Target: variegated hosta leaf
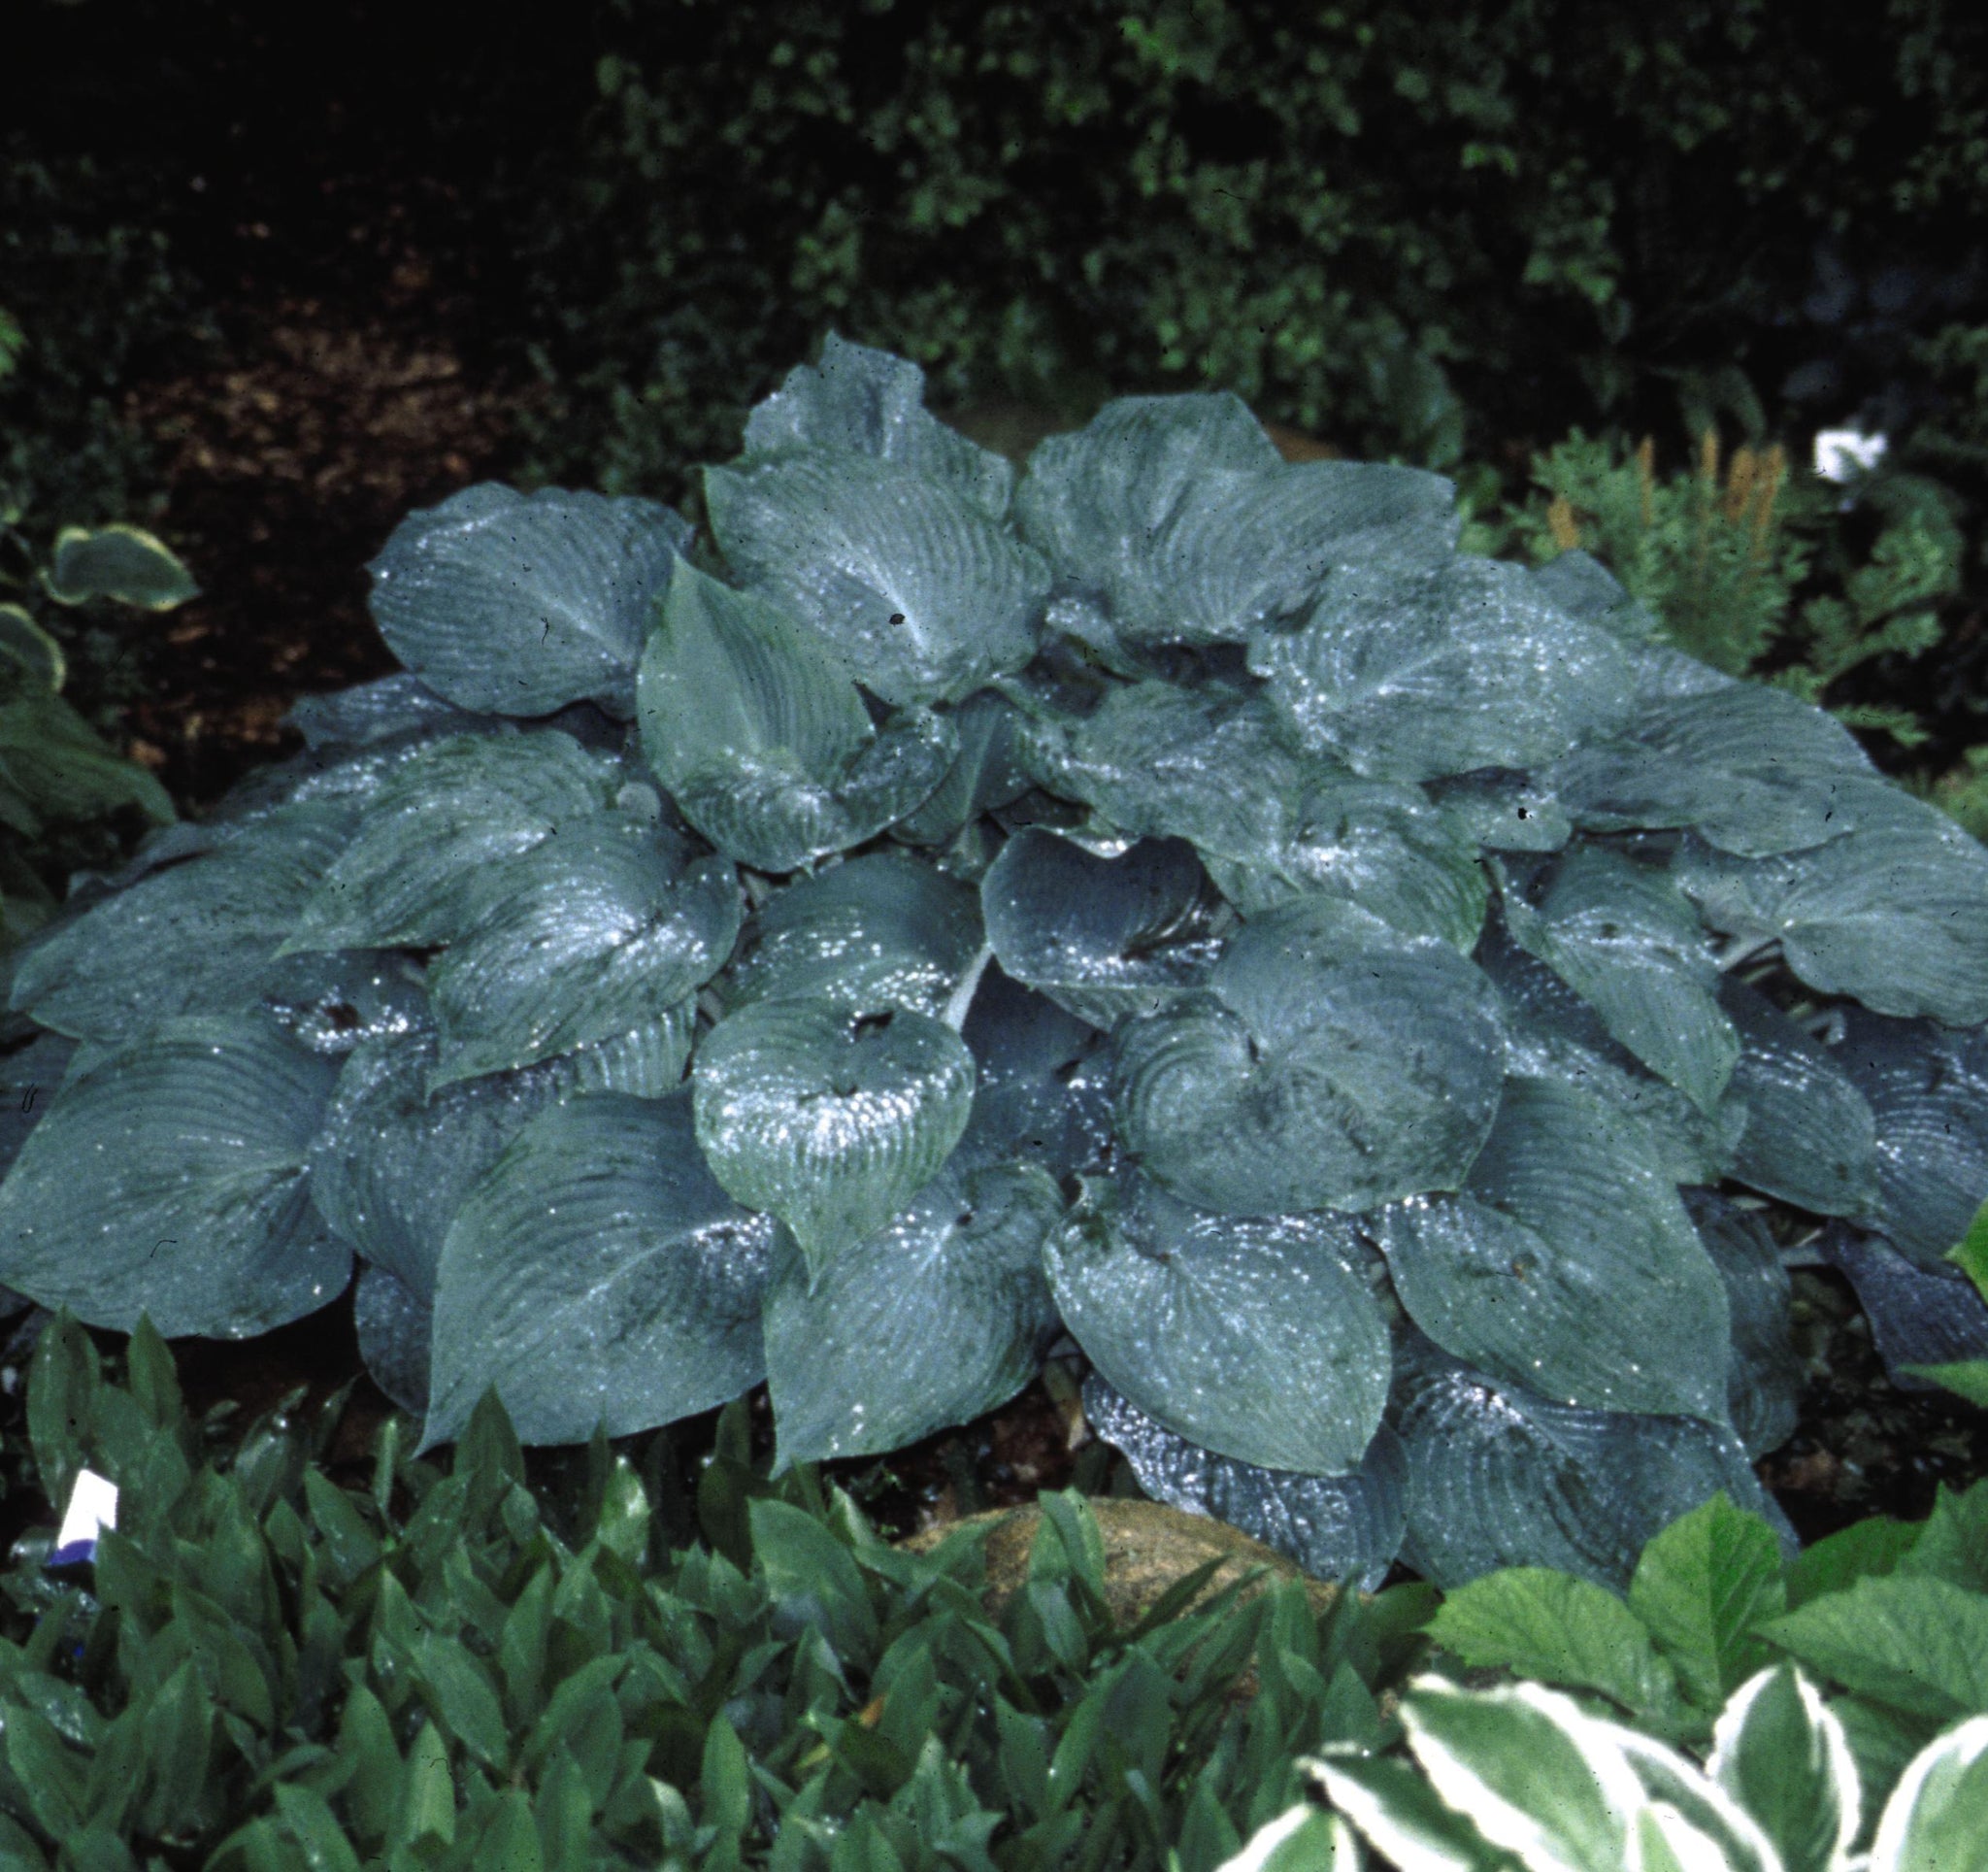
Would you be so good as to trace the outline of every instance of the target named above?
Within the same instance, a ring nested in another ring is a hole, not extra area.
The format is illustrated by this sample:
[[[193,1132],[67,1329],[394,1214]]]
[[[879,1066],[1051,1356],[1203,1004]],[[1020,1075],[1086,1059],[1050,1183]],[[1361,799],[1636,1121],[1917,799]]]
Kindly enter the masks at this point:
[[[1807,1370],[1793,1341],[1790,1280],[1778,1247],[1761,1217],[1709,1188],[1692,1187],[1678,1190],[1701,1241],[1725,1285],[1730,1314],[1732,1346],[1727,1374],[1728,1417],[1750,1457],[1757,1458],[1778,1448],[1795,1430]]]
[[[1493,768],[1452,777],[1431,784],[1429,795],[1474,844],[1500,851],[1548,852],[1561,850],[1572,836],[1573,822],[1553,794],[1517,770]]]
[[[1936,1737],[1906,1765],[1879,1820],[1868,1863],[1872,1872],[1944,1872],[1945,1867],[1972,1869],[1980,1864],[1981,1816],[1988,1803],[1988,1716],[1971,1716]]]
[[[1254,920],[1231,941],[1205,992],[1117,1030],[1114,1086],[1121,1137],[1147,1171],[1187,1200],[1229,1214],[1276,1216],[1321,1207],[1357,1213],[1418,1191],[1457,1188],[1488,1133],[1499,1103],[1507,1054],[1495,991],[1480,972],[1438,937],[1408,938],[1362,911],[1330,899],[1309,898]]]
[[[1314,1579],[1337,1580],[1352,1576],[1358,1590],[1377,1591],[1398,1552],[1405,1525],[1406,1464],[1399,1439],[1383,1422],[1357,1465],[1343,1475],[1324,1476],[1265,1469],[1214,1454],[1183,1438],[1135,1406],[1094,1371],[1083,1381],[1082,1397],[1085,1418],[1098,1434],[1123,1453],[1143,1489],[1155,1500],[1227,1522],[1295,1561]]]
[[[1845,776],[1837,786],[1847,831],[1811,850],[1754,859],[1733,856],[1688,836],[1674,860],[1680,886],[1714,928],[1755,941],[1778,938],[1786,964],[1805,984],[1824,994],[1853,996],[1872,1011],[1899,1018],[1930,1017],[1951,1026],[1975,1027],[1988,1020],[1988,851],[1947,815],[1885,781]]]
[[[973,888],[906,854],[882,851],[845,861],[795,883],[773,897],[752,918],[721,989],[731,1010],[767,998],[841,992],[875,1004],[895,1006],[938,1019],[973,960],[980,942],[978,898]]]
[[[683,814],[729,857],[779,874],[865,841],[913,809],[937,787],[957,749],[950,723],[917,710],[895,718],[879,734],[845,668],[785,611],[757,593],[737,591],[687,566],[675,580],[643,657],[638,688],[644,757]]]
[[[805,1260],[791,1251],[778,1267],[763,1309],[766,1365],[778,1434],[777,1471],[791,1463],[887,1453],[998,1408],[1030,1382],[1058,1324],[1043,1270],[1042,1244],[1065,1207],[1057,1187],[1042,1170],[1018,1165],[968,1171],[950,1163],[889,1223],[827,1261],[812,1288]]]
[[[1206,981],[1221,946],[1210,918],[1204,876],[1190,846],[1179,840],[1143,841],[1112,859],[1096,857],[1069,840],[1032,826],[1012,837],[980,882],[986,936],[1004,971],[1100,1027],[1110,1028],[1122,1015],[1167,1007]]]
[[[1198,1211],[1156,1188],[1099,1179],[1085,1182],[1083,1201],[1044,1244],[1043,1256],[1058,1310],[1094,1365],[1122,1395],[1180,1436],[1216,1454],[1262,1468],[1316,1475],[1343,1475],[1360,1461],[1381,1419],[1391,1374],[1387,1322],[1367,1284],[1349,1220],[1297,1215],[1248,1220]]]
[[[1101,1169],[1111,1148],[1112,1116],[1103,1037],[1090,1024],[991,965],[980,981],[961,1034],[977,1062],[971,1120],[954,1153],[953,1162],[978,1167],[1019,1161],[1037,1165],[1059,1183],[1071,1174]]]
[[[807,996],[760,1001],[725,1018],[700,1044],[693,1071],[698,1139],[719,1183],[739,1201],[786,1221],[817,1277],[828,1257],[885,1225],[938,1171],[965,1128],[971,1111],[975,1075],[973,1056],[953,1029],[917,1013],[844,999]]]
[[[1814,1244],[1824,1260],[1847,1278],[1870,1323],[1872,1336],[1893,1385],[1905,1390],[1936,1389],[1936,1382],[1906,1368],[1988,1359],[1988,1303],[1966,1276],[1945,1262],[1918,1264],[1890,1246],[1882,1236],[1869,1235],[1839,1222],[1832,1222]]]
[[[1786,1660],[1757,1673],[1735,1690],[1715,1722],[1706,1772],[1758,1822],[1775,1846],[1788,1872],[1838,1872],[1858,1833],[1863,1813],[1859,1772],[1840,1721],[1803,1673]]]
[[[746,459],[739,468],[707,467],[702,481],[712,532],[729,564],[745,582],[777,600],[872,692],[900,707],[960,701],[997,674],[1020,669],[1034,654],[1050,576],[1041,556],[956,486],[931,481],[889,462],[850,451],[810,449]]]
[[[610,1436],[629,1435],[712,1408],[750,1388],[765,1376],[759,1325],[776,1224],[734,1204],[713,1180],[697,1146],[687,1091],[658,1101],[603,1093],[551,1108],[535,1119],[470,1192],[446,1239],[435,1290],[430,1404],[421,1450],[457,1437],[486,1387],[494,1383],[522,1443],[580,1443],[603,1421]]]
[[[428,1406],[432,1308],[430,1300],[416,1294],[385,1268],[361,1263],[353,1287],[353,1323],[358,1348],[368,1374],[391,1402],[417,1419],[425,1416]]]
[[[348,948],[426,947],[453,942],[510,888],[510,862],[536,849],[562,826],[606,810],[619,782],[614,767],[560,732],[496,736],[457,735],[427,745],[397,766],[367,804],[355,833],[305,903],[293,932],[277,953]]]
[[[442,1053],[430,1086],[509,1070],[662,1022],[726,963],[742,923],[741,892],[731,861],[715,856],[679,868],[667,844],[617,814],[604,814],[562,830],[508,867],[508,893],[431,967],[428,984],[441,1033]]]
[[[1709,1113],[1724,1093],[1740,1053],[1739,1035],[1716,998],[1721,978],[1698,917],[1670,875],[1602,847],[1577,842],[1559,856],[1537,912],[1514,887],[1500,891],[1506,926],[1516,944],[1546,963],[1596,1010],[1608,1032],[1647,1066]]]
[[[1785,1517],[1762,1488],[1734,1433],[1696,1418],[1587,1410],[1560,1405],[1473,1370],[1410,1329],[1401,1347],[1388,1419],[1406,1443],[1409,1475],[1404,1559],[1443,1592],[1503,1566],[1538,1566],[1573,1573],[1624,1593],[1644,1547],[1659,1531],[1723,1488],[1737,1505],[1769,1519],[1790,1557],[1799,1544]]]
[[[1619,735],[1573,752],[1541,769],[1539,782],[1584,829],[1604,832],[1689,826],[1709,845],[1741,857],[1760,857],[1823,844],[1857,823],[1842,780],[1874,777],[1876,771],[1856,740],[1833,716],[1784,691],[1754,683],[1663,700],[1637,713]]]
[[[434,691],[413,675],[403,672],[330,693],[300,698],[279,724],[296,728],[310,749],[374,744],[390,736],[415,730],[442,732],[489,732],[504,719],[496,715],[469,713]]]
[[[544,1065],[446,1086],[429,1097],[427,1083],[439,1047],[431,1024],[403,1038],[362,1046],[346,1060],[311,1155],[312,1196],[318,1211],[358,1254],[392,1273],[424,1303],[433,1298],[435,1274],[447,1231],[470,1187],[534,1116],[548,1104],[572,1094],[570,1067]]]
[[[956,838],[984,813],[1012,803],[1028,790],[1031,781],[1016,763],[1015,746],[1021,712],[998,689],[978,690],[948,715],[958,740],[958,751],[941,783],[923,803],[892,827],[892,836],[918,845],[944,845]]]
[[[63,527],[56,537],[45,585],[50,596],[67,607],[100,597],[156,613],[172,610],[200,594],[184,563],[162,542],[145,529],[116,521],[100,528]]]
[[[517,717],[541,716],[589,698],[624,720],[633,715],[635,671],[654,598],[665,589],[692,530],[677,513],[652,501],[546,488],[527,496],[492,482],[467,487],[436,507],[410,513],[368,567],[375,581],[368,605],[389,649],[427,687],[461,708]]]
[[[329,1231],[310,1202],[307,1159],[339,1069],[335,1061],[298,1050],[262,1023],[219,1017],[180,1017],[68,1079],[46,1118],[27,1137],[0,1191],[0,1280],[53,1309],[66,1305],[86,1322],[128,1333],[144,1310],[163,1336],[246,1337],[271,1330],[331,1302],[350,1279],[351,1252]]]
[[[1564,754],[1585,737],[1610,729],[1623,719],[1630,673],[1624,650],[1608,631],[1577,621],[1540,596],[1522,567],[1460,555],[1429,570],[1359,569],[1336,574],[1299,629],[1262,630],[1251,636],[1248,668],[1269,681],[1272,699],[1305,749],[1334,755],[1365,777],[1418,782],[1497,766],[1525,769]]]
[[[1682,1204],[1644,1139],[1598,1097],[1560,1081],[1510,1078],[1493,1126],[1458,1196],[1412,1196],[1371,1219],[1402,1303],[1420,1328],[1452,1354],[1494,1377],[1581,1409],[1691,1415],[1724,1426],[1731,1330],[1726,1289]]]
[[[1242,642],[1254,626],[1301,609],[1334,569],[1380,557],[1424,563],[1453,547],[1458,525],[1449,483],[1418,470],[1337,461],[1286,465],[1240,398],[1223,393],[1119,398],[1106,405],[1083,431],[1048,438],[1035,450],[1014,503],[1024,536],[1047,554],[1061,586],[1100,601],[1117,638],[1128,646]]]
[[[1901,1252],[1922,1266],[1944,1268],[1943,1255],[1964,1238],[1977,1209],[1988,1196],[1988,1035],[1951,1033],[1933,1020],[1898,1021],[1851,1005],[1840,1008],[1842,1042],[1829,1053],[1873,1115],[1878,1199],[1867,1221],[1885,1235]]]
[[[1744,1107],[1745,1120],[1730,1174],[1740,1183],[1806,1210],[1826,1215],[1872,1217],[1879,1198],[1874,1119],[1870,1104],[1845,1073],[1840,1059],[1760,993],[1733,975],[1722,980],[1719,998],[1742,1043],[1725,1099]]]
[[[314,801],[283,808],[216,850],[151,873],[42,937],[18,959],[11,1003],[54,1030],[110,1046],[133,1040],[175,1016],[242,1014],[284,983],[280,945],[351,834],[356,814],[341,801]]]
[[[794,367],[778,389],[753,408],[743,439],[747,456],[792,450],[843,451],[867,455],[951,490],[974,508],[998,521],[1007,514],[1014,474],[1008,460],[942,423],[923,408],[924,373],[917,364],[885,351],[850,343],[832,331],[824,339],[818,365]]]

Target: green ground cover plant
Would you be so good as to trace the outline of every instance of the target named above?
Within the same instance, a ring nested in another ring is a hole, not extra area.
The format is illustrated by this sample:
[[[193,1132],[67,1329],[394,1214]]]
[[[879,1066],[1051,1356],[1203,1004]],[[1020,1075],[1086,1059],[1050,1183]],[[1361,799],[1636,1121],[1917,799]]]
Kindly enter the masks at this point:
[[[641,1431],[770,1385],[781,1465],[891,1451],[1011,1398],[1065,1334],[1090,1362],[1085,1411],[1151,1495],[1234,1521],[1323,1576],[1379,1581],[1398,1554],[1440,1587],[1524,1562],[1624,1585],[1650,1535],[1721,1488],[1793,1536],[1749,1466],[1792,1428],[1799,1377],[1770,1201],[1818,1218],[1895,1367],[1980,1354],[1988,1307],[1944,1257],[1988,1191],[1980,1096],[1988,854],[1951,819],[1881,779],[1845,729],[1808,702],[1692,657],[1586,552],[1535,569],[1465,553],[1448,484],[1407,466],[1285,462],[1232,397],[1123,398],[1013,471],[927,415],[915,366],[836,339],[755,411],[741,459],[707,471],[698,524],[651,502],[480,485],[407,520],[373,566],[375,617],[408,673],[298,706],[310,750],[83,888],[12,961],[11,1003],[40,1030],[7,1064],[50,1096],[8,1115],[0,1280],[101,1326],[245,1337],[323,1307],[351,1281],[366,1364],[435,1446],[458,1435],[493,1381],[527,1444]],[[74,1175],[116,1146],[85,1205]]]

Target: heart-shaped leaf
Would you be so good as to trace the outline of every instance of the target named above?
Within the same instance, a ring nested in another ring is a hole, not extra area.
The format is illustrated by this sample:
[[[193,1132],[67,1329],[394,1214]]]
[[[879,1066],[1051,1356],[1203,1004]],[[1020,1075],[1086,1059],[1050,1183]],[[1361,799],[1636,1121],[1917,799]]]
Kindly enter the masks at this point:
[[[914,1012],[808,995],[760,1001],[729,1016],[708,1035],[697,1052],[693,1075],[697,1135],[718,1182],[741,1203],[778,1215],[790,1228],[816,1275],[828,1257],[885,1225],[940,1168],[964,1129],[971,1112],[975,1072],[972,1054],[952,1028]]]

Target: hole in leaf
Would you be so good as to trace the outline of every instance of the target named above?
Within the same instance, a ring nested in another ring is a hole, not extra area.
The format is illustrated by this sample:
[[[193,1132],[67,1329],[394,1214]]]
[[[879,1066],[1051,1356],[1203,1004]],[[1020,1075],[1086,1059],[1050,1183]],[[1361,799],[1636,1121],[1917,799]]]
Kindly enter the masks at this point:
[[[955,1220],[955,1226],[962,1228],[970,1226],[975,1219],[975,1212],[970,1208],[960,1212]]]
[[[340,1031],[352,1031],[361,1025],[361,1020],[358,1011],[348,1003],[341,1001],[332,1004],[326,1011],[326,1017],[332,1027]]]
[[[887,1031],[894,1018],[894,1010],[886,1010],[878,1014],[859,1016],[852,1023],[850,1031],[851,1040],[859,1042]]]

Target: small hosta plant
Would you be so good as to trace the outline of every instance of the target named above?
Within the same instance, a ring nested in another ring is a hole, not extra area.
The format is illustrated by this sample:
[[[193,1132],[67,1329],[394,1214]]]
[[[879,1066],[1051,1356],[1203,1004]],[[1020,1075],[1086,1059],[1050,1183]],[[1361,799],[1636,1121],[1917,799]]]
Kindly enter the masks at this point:
[[[1717,1490],[1772,1514],[1748,1463],[1794,1425],[1787,1277],[1763,1204],[1832,1220],[1850,1276],[1916,1357],[1929,1331],[1988,1340],[1988,1311],[1943,1256],[1988,1190],[1988,851],[1878,775],[1847,732],[1809,704],[1693,660],[1582,553],[1537,571],[1460,553],[1450,484],[1400,466],[1284,462],[1233,396],[1124,398],[1014,470],[930,418],[915,366],[836,340],[752,413],[740,459],[705,472],[701,524],[644,500],[479,485],[403,522],[373,565],[373,613],[407,673],[297,707],[308,752],[254,777],[208,819],[158,833],[117,879],[84,886],[14,964],[10,999],[41,1031],[10,1058],[0,1283],[107,1327],[248,1336],[324,1307],[353,1279],[362,1349],[381,1384],[447,1443],[493,1385],[528,1445],[634,1433],[769,1384],[781,1463],[883,1453],[1001,1405],[1066,1335],[1090,1361],[1086,1409],[1154,1496],[1230,1520],[1324,1574],[1377,1579],[1398,1553],[1439,1586],[1523,1561],[1619,1583],[1652,1533]]]

